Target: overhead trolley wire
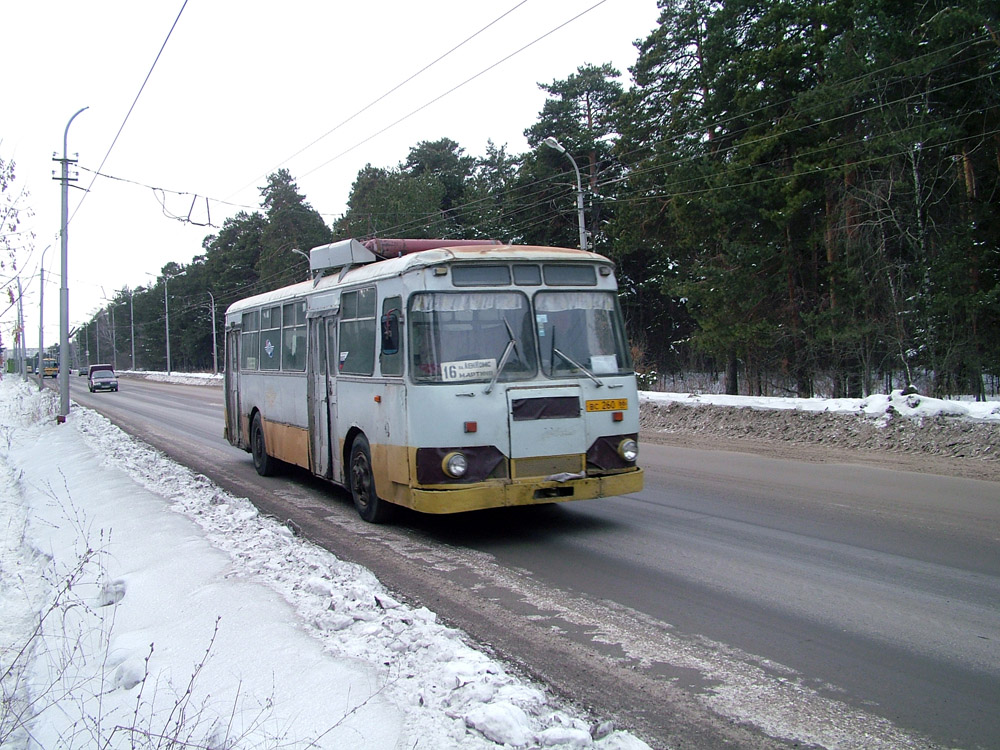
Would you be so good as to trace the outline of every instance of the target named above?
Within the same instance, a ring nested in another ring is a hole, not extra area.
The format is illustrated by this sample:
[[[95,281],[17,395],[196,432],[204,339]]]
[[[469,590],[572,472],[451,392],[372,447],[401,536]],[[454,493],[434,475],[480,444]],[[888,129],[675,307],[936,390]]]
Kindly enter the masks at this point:
[[[164,50],[186,7],[188,0],[184,1],[151,66],[109,148],[96,171],[90,183],[85,190],[83,197],[71,216],[69,222],[76,215],[93,186],[117,142],[123,130],[155,68]]]
[[[303,177],[310,175],[391,129],[490,71],[497,67],[605,3],[608,0],[599,0],[598,2],[516,50],[473,75],[391,123],[383,128],[301,175]]]
[[[338,130],[342,127],[410,82],[481,34],[525,4],[529,0],[522,0],[514,6],[449,50],[367,104],[336,125],[325,133],[252,180],[231,195],[237,194],[282,165],[287,163]]]

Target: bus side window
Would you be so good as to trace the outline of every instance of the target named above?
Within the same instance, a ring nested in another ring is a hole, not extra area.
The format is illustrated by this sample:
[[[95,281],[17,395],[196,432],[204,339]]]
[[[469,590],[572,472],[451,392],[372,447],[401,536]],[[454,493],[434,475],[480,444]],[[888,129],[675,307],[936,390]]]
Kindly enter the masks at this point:
[[[339,329],[339,372],[345,374],[372,375],[374,371],[376,347],[377,324],[374,286],[343,293],[341,300],[341,313]]]
[[[382,312],[380,323],[381,341],[380,366],[382,375],[401,375],[403,371],[403,356],[401,352],[400,327],[401,297],[397,296],[383,299]]]

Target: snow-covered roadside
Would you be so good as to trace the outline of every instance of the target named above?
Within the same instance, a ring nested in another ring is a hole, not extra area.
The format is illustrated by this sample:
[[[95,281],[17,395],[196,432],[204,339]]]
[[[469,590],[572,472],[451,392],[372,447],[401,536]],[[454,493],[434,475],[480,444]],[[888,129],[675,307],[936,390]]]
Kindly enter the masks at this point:
[[[888,395],[877,394],[862,398],[810,398],[733,396],[717,394],[642,392],[641,398],[646,401],[664,404],[675,403],[686,405],[712,405],[756,409],[789,410],[813,413],[846,414],[874,418],[884,418],[893,414],[916,419],[941,416],[960,417],[1000,423],[1000,401],[987,401],[983,402],[946,400],[897,390]]]
[[[142,737],[169,736],[206,748],[334,747],[369,748],[457,748],[536,747],[635,750],[648,747],[633,736],[580,716],[469,644],[463,634],[436,621],[434,613],[398,603],[369,572],[295,537],[287,528],[261,516],[247,500],[234,497],[126,435],[93,411],[74,407],[65,426],[55,424],[56,395],[10,377],[0,383],[0,604],[1,746],[13,748],[94,747],[111,738],[110,747],[147,746]]]
[[[863,399],[815,399],[769,398],[646,392],[640,394],[641,440],[648,443],[666,443],[719,450],[735,450],[815,461],[859,462],[911,471],[944,474],[988,481],[1000,481],[1000,401],[984,402],[945,400],[896,391],[888,395],[876,395]]]

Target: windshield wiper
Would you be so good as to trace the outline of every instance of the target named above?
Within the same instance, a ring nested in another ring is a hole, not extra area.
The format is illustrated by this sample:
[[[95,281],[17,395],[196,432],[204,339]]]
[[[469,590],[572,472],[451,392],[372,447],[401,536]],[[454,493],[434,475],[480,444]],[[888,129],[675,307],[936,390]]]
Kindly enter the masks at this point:
[[[503,353],[497,369],[488,385],[484,391],[485,395],[491,393],[499,377],[509,360],[511,355],[517,349],[517,342],[512,329],[505,316],[503,318],[509,338],[508,342]]]
[[[587,368],[554,346],[553,345],[552,352],[560,357],[568,363],[588,376],[598,387],[602,387],[605,384],[600,379]]]
[[[555,346],[555,329],[552,332],[552,345],[551,349],[552,355],[557,355],[565,361],[585,374],[599,387],[603,387],[604,383],[593,373],[588,369],[568,355],[564,353]],[[551,368],[554,372],[554,363],[550,363]]]

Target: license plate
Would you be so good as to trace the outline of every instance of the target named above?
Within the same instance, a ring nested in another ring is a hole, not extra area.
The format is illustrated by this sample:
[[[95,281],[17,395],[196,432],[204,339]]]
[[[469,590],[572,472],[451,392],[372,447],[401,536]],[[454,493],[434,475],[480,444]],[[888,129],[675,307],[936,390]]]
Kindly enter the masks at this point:
[[[590,400],[586,401],[586,412],[613,411],[623,411],[628,409],[628,399],[604,399],[602,400]]]

